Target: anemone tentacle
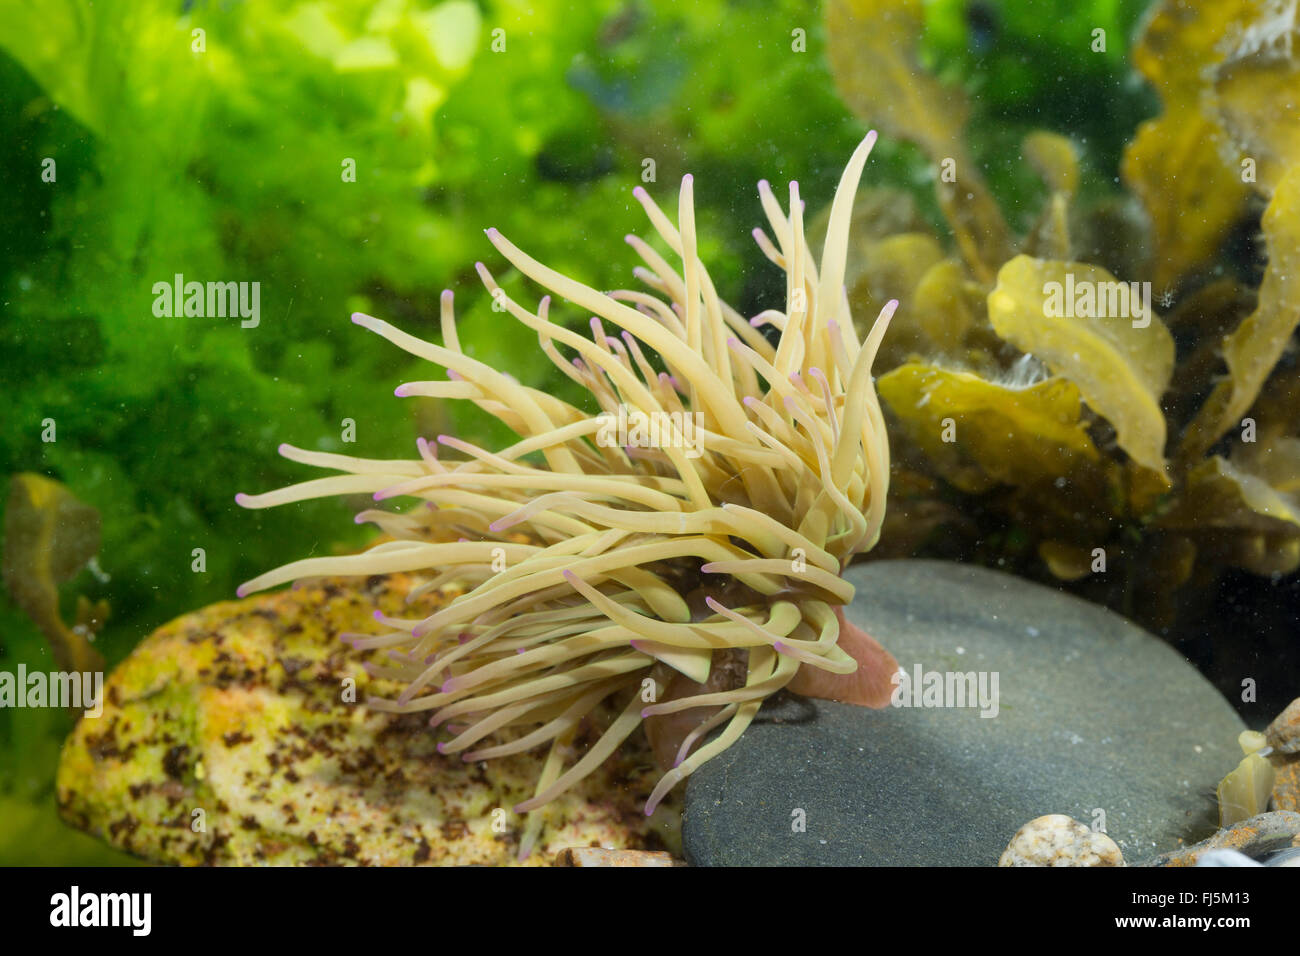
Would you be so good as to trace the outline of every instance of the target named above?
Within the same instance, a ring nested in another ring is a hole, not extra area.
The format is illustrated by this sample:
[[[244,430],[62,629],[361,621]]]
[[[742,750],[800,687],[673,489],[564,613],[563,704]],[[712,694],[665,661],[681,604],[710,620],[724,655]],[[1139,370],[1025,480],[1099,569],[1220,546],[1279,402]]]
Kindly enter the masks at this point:
[[[740,737],[764,699],[792,682],[802,667],[842,676],[856,670],[856,659],[839,646],[840,608],[854,596],[840,574],[854,556],[872,547],[880,534],[888,483],[889,451],[871,374],[872,362],[896,303],[886,305],[864,343],[857,338],[843,286],[852,199],[876,135],[872,131],[855,150],[836,190],[820,264],[806,245],[798,186],[792,182],[787,212],[764,181],[758,191],[772,234],[754,230],[765,256],[786,272],[786,303],[747,321],[720,299],[698,252],[691,177],[683,179],[675,225],[642,188],[634,191],[659,237],[682,262],[676,270],[641,237],[627,237],[645,265],[634,271],[653,292],[599,292],[543,266],[492,228],[486,233],[493,246],[520,274],[591,315],[589,337],[551,320],[549,294],[533,309],[507,295],[482,263],[476,266],[486,288],[512,317],[538,334],[539,347],[566,376],[589,392],[600,410],[593,415],[470,357],[460,349],[451,291],[441,299],[441,346],[359,313],[353,321],[445,370],[447,379],[404,383],[395,394],[472,402],[513,428],[520,440],[495,453],[451,436],[419,441],[416,459],[375,461],[280,446],[284,457],[340,473],[237,501],[252,509],[339,494],[371,493],[377,502],[400,497],[420,502],[406,513],[368,508],[356,520],[375,524],[389,540],[360,554],[304,559],[261,575],[241,586],[240,595],[306,577],[428,570],[437,574],[429,586],[459,583],[463,591],[424,620],[384,620],[388,633],[351,638],[358,649],[388,648],[392,665],[370,671],[408,684],[398,699],[369,702],[393,712],[431,711],[432,726],[456,725],[438,750],[477,761],[549,745],[533,797],[515,808],[530,815],[520,849],[526,855],[541,827],[536,810],[581,780],[645,721],[699,708],[700,721],[674,745],[675,761],[648,798],[648,814],[677,783]],[[607,701],[618,714],[573,766],[563,762],[585,719]],[[610,439],[611,422],[655,423],[658,444]],[[743,675],[720,676],[719,654],[742,654]],[[684,677],[699,693],[666,695]],[[773,343],[758,328],[764,324],[780,333]],[[440,446],[464,457],[440,459]]]

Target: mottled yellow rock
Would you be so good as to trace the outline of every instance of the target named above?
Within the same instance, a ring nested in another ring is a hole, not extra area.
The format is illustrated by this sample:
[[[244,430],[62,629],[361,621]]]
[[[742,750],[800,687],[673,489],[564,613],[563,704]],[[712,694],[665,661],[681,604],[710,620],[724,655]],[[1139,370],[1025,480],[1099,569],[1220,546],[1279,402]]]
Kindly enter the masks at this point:
[[[1268,727],[1265,732],[1266,742],[1276,751],[1289,754],[1300,753],[1300,697],[1290,703]]]
[[[999,867],[1068,866],[1095,867],[1125,865],[1121,851],[1111,838],[1104,833],[1096,832],[1067,816],[1059,814],[1051,814],[1034,819],[1017,831],[999,860]]]
[[[230,865],[364,864],[505,864],[515,862],[523,821],[510,807],[531,795],[545,750],[472,765],[435,751],[441,733],[428,730],[427,714],[391,715],[364,706],[368,696],[394,697],[401,687],[367,676],[362,661],[380,662],[382,652],[359,654],[338,638],[344,632],[376,632],[375,609],[400,617],[425,616],[456,593],[438,592],[404,603],[420,576],[397,575],[364,579],[328,579],[293,590],[215,605],[177,619],[149,636],[107,679],[103,717],[81,720],[65,745],[57,778],[60,810],[67,821],[137,856],[163,863]],[[641,808],[658,775],[645,745],[629,743],[592,775],[544,810],[547,824],[527,863],[545,866],[564,848],[592,846],[634,849],[676,849],[681,800],[668,801],[648,821]]]
[[[1271,808],[1280,811],[1300,811],[1300,697],[1289,704],[1265,731],[1266,742],[1273,750],[1269,757],[1275,776],[1271,798]]]
[[[1270,805],[1274,811],[1300,811],[1300,755],[1274,755],[1270,757],[1275,773]]]

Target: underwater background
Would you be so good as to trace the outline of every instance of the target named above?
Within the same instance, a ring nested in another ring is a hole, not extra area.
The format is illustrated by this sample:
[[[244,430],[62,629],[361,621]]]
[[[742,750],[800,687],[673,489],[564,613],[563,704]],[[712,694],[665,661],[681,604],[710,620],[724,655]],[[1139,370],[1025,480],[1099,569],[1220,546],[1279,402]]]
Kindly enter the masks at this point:
[[[526,329],[495,311],[472,266],[495,255],[482,230],[498,225],[539,260],[600,290],[624,285],[634,257],[623,242],[638,183],[657,195],[694,173],[701,252],[723,298],[751,316],[784,291],[748,233],[762,219],[754,182],[798,180],[805,197],[830,197],[846,157],[869,126],[882,132],[856,213],[849,293],[860,321],[896,296],[903,304],[875,367],[895,460],[887,526],[870,559],[918,556],[977,563],[1070,590],[1137,620],[1186,655],[1258,729],[1287,703],[1300,681],[1296,635],[1300,587],[1300,379],[1292,341],[1300,305],[1290,274],[1300,265],[1300,186],[1286,159],[1299,159],[1289,24],[1267,3],[1225,3],[1186,28],[1176,15],[1143,35],[1152,4],[1114,0],[763,2],[322,0],[318,2],[22,2],[0,1],[0,163],[0,373],[6,398],[0,436],[6,591],[0,597],[0,671],[52,669],[57,659],[116,665],[149,633],[179,615],[232,597],[241,580],[304,555],[346,553],[370,540],[344,500],[246,512],[234,494],[299,482],[304,469],[275,455],[278,444],[385,459],[440,431],[494,447],[509,436],[494,420],[449,402],[391,399],[394,382],[420,376],[419,363],[350,325],[356,310],[435,337],[440,290],[457,289],[464,352],[535,385],[572,395]],[[58,708],[0,708],[0,864],[121,864],[132,860],[63,824],[55,807],[54,769],[74,719]],[[1168,343],[1085,341],[1048,371],[1015,304],[1068,261],[1086,262],[1123,281],[1150,281]],[[259,284],[257,316],[195,316],[160,307],[158,288],[180,278]],[[954,408],[975,424],[974,440],[950,447],[926,438]],[[1242,701],[1239,674],[1268,671],[1282,678]],[[1048,264],[1024,275],[1008,270],[1018,250]],[[962,197],[946,187],[945,160],[962,168]],[[1091,567],[1102,541],[1115,573]],[[499,275],[511,295],[525,286],[519,274]]]

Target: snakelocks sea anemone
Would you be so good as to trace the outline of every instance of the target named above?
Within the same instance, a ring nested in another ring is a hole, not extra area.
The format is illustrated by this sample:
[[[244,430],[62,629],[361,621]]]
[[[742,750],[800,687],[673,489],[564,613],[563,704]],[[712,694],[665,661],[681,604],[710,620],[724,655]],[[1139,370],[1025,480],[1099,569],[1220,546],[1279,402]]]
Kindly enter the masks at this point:
[[[514,808],[522,814],[540,808],[590,773],[643,724],[666,771],[645,804],[649,814],[670,789],[737,740],[769,696],[781,689],[879,707],[887,702],[896,665],[888,653],[842,615],[855,590],[840,575],[851,559],[877,542],[885,508],[890,455],[870,368],[896,302],[886,305],[863,343],[855,331],[843,286],[848,232],[856,186],[876,137],[872,131],[854,151],[834,196],[820,270],[806,244],[798,184],[791,182],[788,218],[765,181],[758,187],[775,243],[759,228],[753,232],[765,255],[786,272],[786,306],[747,320],[721,301],[697,253],[692,177],[682,180],[676,226],[639,186],[634,193],[661,238],[683,264],[678,272],[641,238],[626,238],[646,264],[634,272],[656,295],[633,291],[599,292],[539,264],[492,228],[487,238],[524,275],[592,316],[590,339],[548,320],[549,295],[533,311],[508,297],[481,263],[477,271],[496,302],[538,335],[539,347],[564,374],[590,392],[601,411],[593,415],[465,355],[459,346],[450,290],[441,298],[442,345],[431,344],[364,314],[352,320],[446,370],[446,380],[404,383],[397,395],[469,400],[503,421],[521,440],[494,452],[445,434],[432,443],[420,438],[415,460],[369,460],[281,446],[284,457],[344,473],[237,500],[254,509],[330,495],[372,492],[375,499],[420,498],[424,503],[403,513],[366,509],[356,519],[376,524],[388,539],[360,554],[300,560],[248,581],[240,595],[307,577],[434,570],[428,588],[459,583],[464,591],[421,621],[381,618],[386,634],[353,638],[355,648],[388,648],[397,666],[382,673],[408,683],[400,698],[369,703],[393,712],[427,711],[452,734],[438,749],[474,761],[549,746],[533,797]],[[608,700],[615,714],[594,744],[568,768],[563,760],[583,722]],[[525,855],[538,834],[534,814],[520,844]],[[461,457],[439,458],[439,445]],[[757,329],[775,326],[774,342]]]

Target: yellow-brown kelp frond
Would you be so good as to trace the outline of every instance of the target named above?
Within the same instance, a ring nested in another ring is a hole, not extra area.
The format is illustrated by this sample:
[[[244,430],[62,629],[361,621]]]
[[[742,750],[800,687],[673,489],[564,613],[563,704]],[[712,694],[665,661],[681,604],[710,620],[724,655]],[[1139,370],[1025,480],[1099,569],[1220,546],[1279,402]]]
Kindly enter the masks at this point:
[[[250,508],[366,491],[378,500],[411,496],[428,504],[405,514],[370,509],[359,514],[393,539],[358,555],[304,559],[260,576],[241,587],[240,595],[300,578],[439,569],[430,586],[460,582],[467,590],[425,620],[382,619],[387,633],[353,640],[359,648],[389,648],[400,665],[383,673],[409,682],[399,700],[371,703],[396,712],[431,710],[433,726],[447,725],[453,735],[438,748],[477,761],[549,745],[535,795],[515,808],[522,813],[541,807],[594,770],[646,719],[706,706],[711,717],[682,743],[676,760],[647,800],[648,814],[679,781],[738,739],[767,697],[791,682],[801,667],[851,675],[859,665],[841,646],[840,608],[854,593],[840,575],[852,556],[873,546],[881,530],[889,470],[888,447],[870,368],[895,303],[886,306],[864,343],[854,333],[843,285],[850,212],[859,177],[876,137],[873,131],[854,152],[835,194],[820,272],[805,241],[799,186],[791,182],[788,217],[765,182],[759,192],[775,241],[756,229],[758,244],[787,275],[786,307],[746,320],[720,300],[697,252],[691,176],[682,181],[676,226],[639,187],[635,192],[657,233],[683,264],[678,272],[637,236],[627,240],[646,263],[635,272],[657,295],[628,291],[602,293],[542,266],[491,228],[489,240],[522,274],[592,315],[590,339],[549,320],[549,295],[533,310],[509,298],[481,263],[477,269],[490,292],[516,319],[537,332],[540,348],[564,374],[594,395],[601,413],[590,414],[465,355],[459,346],[450,291],[442,296],[442,345],[427,343],[365,314],[353,320],[447,371],[447,380],[405,383],[396,394],[470,400],[515,430],[521,440],[495,453],[450,436],[418,442],[420,458],[412,461],[365,460],[281,446],[282,455],[343,473],[238,501]],[[583,756],[566,769],[562,758],[587,714],[611,697],[619,714]],[[737,678],[676,699],[661,694],[673,671],[704,685],[723,658],[742,661]],[[620,423],[657,434],[654,443],[615,434]],[[775,346],[755,327],[765,323],[781,332]],[[719,725],[722,733],[692,753],[690,747]],[[538,830],[532,819],[520,850],[526,854]],[[464,457],[440,460],[438,444]]]

